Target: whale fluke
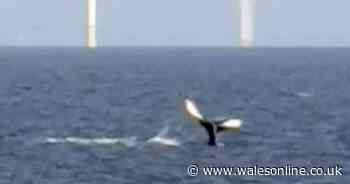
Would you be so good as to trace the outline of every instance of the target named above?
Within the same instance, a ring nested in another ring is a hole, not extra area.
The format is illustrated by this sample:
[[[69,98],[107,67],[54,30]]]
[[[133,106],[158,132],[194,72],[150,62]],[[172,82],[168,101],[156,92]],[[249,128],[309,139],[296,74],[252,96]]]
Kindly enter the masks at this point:
[[[208,144],[211,145],[216,145],[216,134],[221,132],[228,131],[239,131],[242,124],[242,121],[239,119],[229,119],[229,118],[214,120],[210,120],[203,117],[203,116],[198,109],[194,102],[188,99],[185,99],[185,113],[193,122],[198,123],[205,128],[207,132],[209,137],[209,141]]]

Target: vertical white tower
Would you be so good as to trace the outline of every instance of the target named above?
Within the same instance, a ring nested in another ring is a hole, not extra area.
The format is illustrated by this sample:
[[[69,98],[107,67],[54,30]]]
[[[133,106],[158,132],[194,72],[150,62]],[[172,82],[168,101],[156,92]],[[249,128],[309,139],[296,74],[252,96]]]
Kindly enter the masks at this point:
[[[87,47],[91,48],[95,48],[96,46],[96,0],[86,0],[87,2]]]
[[[240,46],[243,47],[251,47],[253,44],[254,40],[255,20],[255,12],[256,0],[240,0]]]

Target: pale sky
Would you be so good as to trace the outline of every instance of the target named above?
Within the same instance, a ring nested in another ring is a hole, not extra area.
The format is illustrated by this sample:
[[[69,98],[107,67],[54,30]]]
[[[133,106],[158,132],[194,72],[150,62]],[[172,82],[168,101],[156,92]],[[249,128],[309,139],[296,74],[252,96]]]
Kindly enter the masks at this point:
[[[97,0],[97,38],[99,46],[238,46],[239,30],[237,0],[146,0]],[[255,42],[255,46],[350,46],[350,27],[347,20],[350,16],[350,0],[257,0]],[[33,1],[23,0],[3,0],[0,9],[0,46],[85,46],[85,0],[37,0]]]

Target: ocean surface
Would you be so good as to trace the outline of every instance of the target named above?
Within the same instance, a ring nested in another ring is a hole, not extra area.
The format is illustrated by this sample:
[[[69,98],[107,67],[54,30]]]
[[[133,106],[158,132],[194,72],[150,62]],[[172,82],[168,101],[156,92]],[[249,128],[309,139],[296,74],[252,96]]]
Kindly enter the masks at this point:
[[[39,48],[0,48],[0,184],[35,184],[75,184],[172,183],[177,184],[208,183],[268,183],[272,184],[287,183],[348,183],[350,178],[350,48],[298,48],[282,49],[268,48],[246,49],[222,48],[101,48],[94,50],[79,48]],[[205,176],[202,168],[212,166],[239,167],[282,167],[286,165],[301,167],[328,167],[341,166],[343,176]],[[204,129],[198,125],[190,122],[183,114],[183,100],[187,97],[193,99],[206,117],[224,116],[243,119],[243,125],[239,133],[225,133],[218,136],[219,146],[211,147],[207,145],[208,138]],[[201,168],[197,176],[190,176],[187,169],[193,162]]]

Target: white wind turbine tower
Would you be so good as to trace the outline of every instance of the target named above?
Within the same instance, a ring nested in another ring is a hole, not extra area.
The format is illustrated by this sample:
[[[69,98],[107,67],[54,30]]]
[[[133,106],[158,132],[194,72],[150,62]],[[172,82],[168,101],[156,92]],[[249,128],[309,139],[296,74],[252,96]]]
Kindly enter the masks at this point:
[[[243,47],[251,47],[253,44],[254,40],[255,18],[255,12],[256,0],[240,0],[240,46]],[[96,0],[86,0],[87,14],[87,47],[91,48],[95,48],[96,46]]]
[[[96,0],[86,0],[87,6],[86,4],[87,10],[87,15],[86,19],[87,23],[86,25],[87,31],[87,47],[91,48],[95,48],[96,46]]]
[[[255,14],[256,0],[240,0],[240,47],[249,47],[253,46],[254,39],[255,25]]]

